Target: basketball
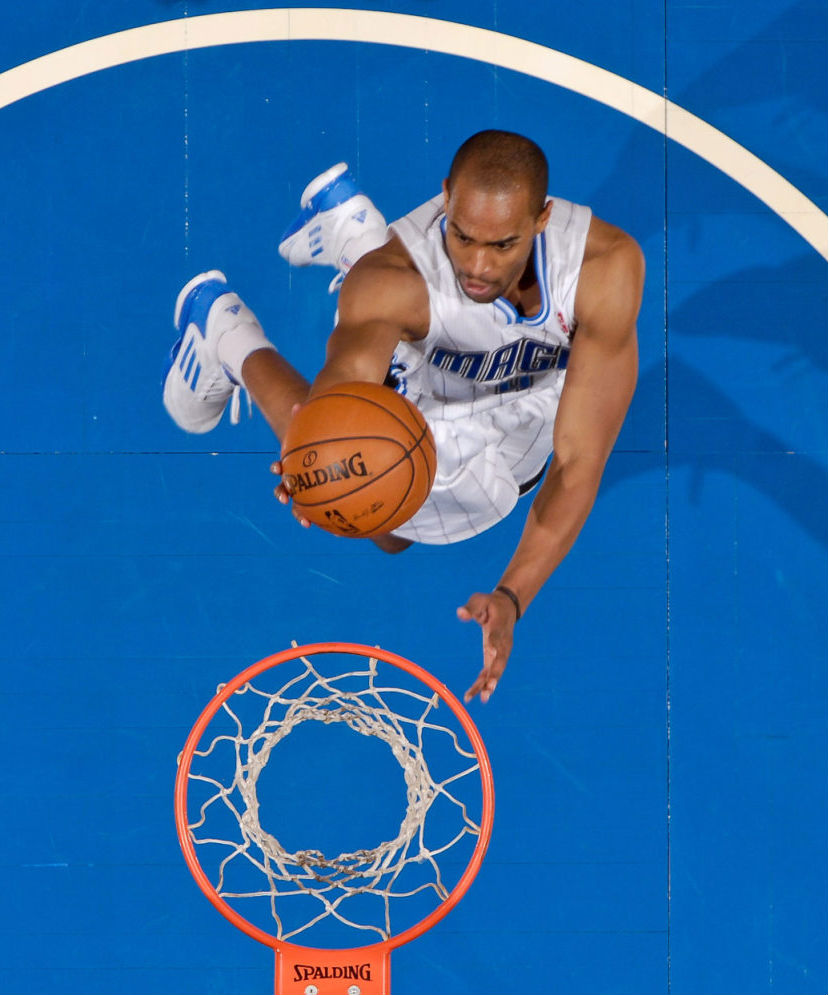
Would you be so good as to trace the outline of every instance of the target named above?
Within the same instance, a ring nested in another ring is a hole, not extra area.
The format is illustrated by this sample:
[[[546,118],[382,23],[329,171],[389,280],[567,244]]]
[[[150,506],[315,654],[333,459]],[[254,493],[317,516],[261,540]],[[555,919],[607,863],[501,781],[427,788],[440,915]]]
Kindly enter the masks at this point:
[[[294,416],[282,444],[283,483],[291,493],[296,510],[313,523],[334,534],[353,537],[366,537],[390,532],[409,520],[425,502],[435,478],[436,452],[432,433],[417,407],[389,387],[367,382],[339,384],[312,398]]]

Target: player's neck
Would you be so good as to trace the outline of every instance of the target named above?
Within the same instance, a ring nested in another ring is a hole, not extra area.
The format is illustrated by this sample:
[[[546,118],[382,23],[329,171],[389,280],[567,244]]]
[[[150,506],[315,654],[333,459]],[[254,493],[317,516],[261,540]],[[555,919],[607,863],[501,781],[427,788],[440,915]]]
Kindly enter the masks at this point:
[[[541,294],[536,273],[534,254],[535,250],[532,251],[522,274],[513,288],[504,295],[515,308],[522,317],[535,316],[541,308]]]

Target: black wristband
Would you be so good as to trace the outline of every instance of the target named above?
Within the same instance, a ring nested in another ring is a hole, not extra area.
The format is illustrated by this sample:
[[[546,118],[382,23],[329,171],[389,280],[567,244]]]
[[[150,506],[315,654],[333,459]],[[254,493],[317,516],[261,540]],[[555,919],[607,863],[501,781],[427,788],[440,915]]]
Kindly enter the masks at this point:
[[[511,600],[514,606],[516,614],[516,622],[520,619],[522,614],[519,600],[515,592],[505,585],[499,585],[493,590],[504,594]]]

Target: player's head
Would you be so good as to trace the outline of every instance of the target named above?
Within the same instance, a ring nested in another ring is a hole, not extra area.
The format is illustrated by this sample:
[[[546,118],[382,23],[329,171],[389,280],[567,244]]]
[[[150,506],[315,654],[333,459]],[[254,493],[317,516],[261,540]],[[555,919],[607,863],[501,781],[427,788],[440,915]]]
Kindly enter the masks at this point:
[[[514,289],[525,270],[533,248],[533,239],[547,224],[550,208],[546,202],[548,175],[547,159],[539,146],[526,137],[506,131],[489,130],[476,133],[462,145],[454,157],[444,188],[446,219],[446,249],[463,293],[476,302],[488,303]]]

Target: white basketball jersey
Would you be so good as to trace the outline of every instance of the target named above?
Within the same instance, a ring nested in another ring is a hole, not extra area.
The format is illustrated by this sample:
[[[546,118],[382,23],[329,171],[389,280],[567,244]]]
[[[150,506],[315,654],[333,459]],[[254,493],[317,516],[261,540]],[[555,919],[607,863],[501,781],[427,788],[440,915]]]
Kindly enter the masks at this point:
[[[487,304],[472,301],[460,288],[444,246],[445,222],[442,194],[430,200],[391,225],[427,284],[430,301],[430,326],[427,336],[420,341],[399,343],[395,356],[402,392],[424,411],[442,418],[441,406],[460,401],[473,402],[476,410],[490,409],[521,392],[562,378],[575,325],[574,302],[591,213],[589,208],[555,198],[547,227],[535,238],[534,259],[542,303],[537,315],[523,316],[504,297]]]

